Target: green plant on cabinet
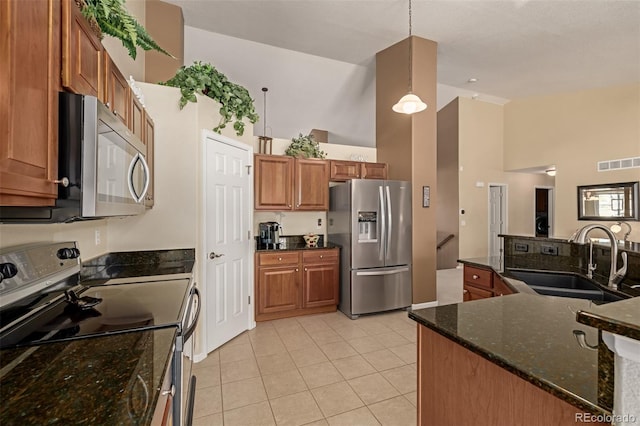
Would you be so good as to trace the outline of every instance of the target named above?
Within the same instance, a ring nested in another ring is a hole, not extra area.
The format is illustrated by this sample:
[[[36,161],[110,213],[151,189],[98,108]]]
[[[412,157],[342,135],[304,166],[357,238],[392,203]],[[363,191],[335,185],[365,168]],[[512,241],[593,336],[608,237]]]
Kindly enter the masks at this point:
[[[173,56],[158,45],[148,33],[126,9],[124,5],[126,0],[78,0],[82,5],[82,12],[85,17],[91,23],[96,22],[102,32],[116,38],[120,39],[127,50],[131,58],[136,59],[136,48],[139,47],[145,50],[155,50],[171,57]]]
[[[196,94],[201,94],[213,99],[222,104],[219,111],[221,118],[217,126],[212,129],[216,132],[220,132],[229,122],[233,121],[233,127],[239,137],[243,135],[245,125],[242,120],[246,117],[251,123],[256,123],[259,117],[255,111],[254,102],[246,88],[242,86],[229,81],[227,77],[210,64],[197,61],[190,66],[182,66],[173,78],[159,84],[180,88],[181,94],[179,105],[181,110],[189,102],[197,102]]]
[[[321,159],[325,158],[326,153],[321,150],[318,142],[315,141],[313,135],[303,135],[300,133],[298,138],[292,138],[292,142],[286,150],[285,155],[294,157],[317,158]]]

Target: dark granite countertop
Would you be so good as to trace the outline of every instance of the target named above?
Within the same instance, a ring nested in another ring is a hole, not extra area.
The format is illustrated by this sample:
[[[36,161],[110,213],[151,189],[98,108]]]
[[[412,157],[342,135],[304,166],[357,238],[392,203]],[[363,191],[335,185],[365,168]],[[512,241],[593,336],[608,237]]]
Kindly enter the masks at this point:
[[[630,299],[598,306],[593,306],[577,311],[577,321],[584,324],[606,331],[635,339],[640,341],[640,297],[636,297]]]
[[[313,247],[306,246],[304,242],[302,243],[294,243],[288,244],[284,247],[276,249],[261,249],[257,248],[256,251],[259,252],[285,251],[304,250],[331,249],[336,248],[340,248],[340,246],[336,244],[330,242],[326,242]]]
[[[128,333],[27,347],[0,350],[0,366],[3,371],[1,386],[0,425],[51,424],[69,425],[74,424],[100,425],[131,424],[143,425],[150,424],[159,396],[163,379],[169,364],[177,328],[172,327],[149,331]]]
[[[598,351],[584,350],[577,343],[572,330],[583,330],[589,342],[598,342],[598,330],[575,322],[576,312],[594,307],[589,300],[522,294],[506,296],[418,310],[409,313],[410,318],[465,347],[548,392],[580,408],[595,414],[611,414],[602,400],[610,399],[613,388],[612,384],[605,386],[605,393],[599,395],[599,360]]]
[[[82,263],[81,276],[81,283],[85,285],[100,284],[113,279],[122,279],[136,277],[187,274],[192,274],[195,258],[195,248],[145,251],[119,252],[108,253]]]

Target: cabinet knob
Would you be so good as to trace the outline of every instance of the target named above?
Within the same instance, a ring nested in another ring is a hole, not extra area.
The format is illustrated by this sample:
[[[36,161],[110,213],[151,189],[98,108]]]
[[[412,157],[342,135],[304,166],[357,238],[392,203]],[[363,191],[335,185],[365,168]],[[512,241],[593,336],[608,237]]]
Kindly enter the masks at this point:
[[[279,256],[278,261],[282,261],[282,258],[280,257]]]
[[[105,106],[108,108],[110,108],[110,102],[106,102]]]
[[[464,289],[463,292],[463,294],[467,294],[468,292],[468,290]]]
[[[475,274],[471,277],[475,280],[479,278],[479,276]]]
[[[299,268],[296,268],[295,271],[298,272],[299,270]]]
[[[291,208],[291,204],[288,204],[288,207]]]
[[[53,183],[62,185],[64,187],[68,187],[70,183],[69,179],[66,177],[64,177],[53,181]]]
[[[308,271],[308,268],[304,268],[304,271]]]

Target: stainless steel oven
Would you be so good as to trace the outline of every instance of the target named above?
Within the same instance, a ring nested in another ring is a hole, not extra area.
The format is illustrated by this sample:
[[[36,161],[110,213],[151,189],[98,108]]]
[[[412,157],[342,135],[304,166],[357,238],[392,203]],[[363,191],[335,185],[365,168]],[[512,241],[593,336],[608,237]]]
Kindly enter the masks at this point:
[[[153,416],[153,423],[182,426],[191,424],[195,394],[195,377],[192,372],[193,336],[200,312],[200,295],[189,273],[162,276],[113,279],[90,286],[81,284],[79,271],[80,253],[75,244],[67,242],[21,247],[0,251],[0,346],[4,358],[0,366],[0,386],[6,386],[19,373],[10,371],[16,366],[34,368],[55,379],[53,383],[43,383],[43,386],[55,386],[56,382],[86,376],[92,386],[106,378],[114,382],[108,396],[121,393],[128,397],[120,400],[113,409],[106,407],[109,403],[105,396],[91,395],[90,399],[97,405],[92,411],[109,410],[116,415],[123,412],[126,419],[147,419]],[[54,353],[59,360],[55,366],[63,365],[62,371],[35,359]],[[93,365],[92,354],[100,354],[99,358],[109,360],[101,367]],[[85,372],[101,370],[98,382]],[[64,361],[66,354],[56,354],[57,346],[69,355],[69,362]],[[104,343],[115,337],[119,343],[113,347]],[[15,361],[8,359],[10,354],[22,351]],[[0,423],[3,416],[4,404],[0,412]]]

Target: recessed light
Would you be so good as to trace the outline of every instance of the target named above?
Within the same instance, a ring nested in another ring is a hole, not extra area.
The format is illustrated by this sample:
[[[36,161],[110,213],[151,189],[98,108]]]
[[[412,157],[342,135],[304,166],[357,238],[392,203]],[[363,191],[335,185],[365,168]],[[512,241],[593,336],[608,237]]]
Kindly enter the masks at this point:
[[[470,83],[474,83],[478,81],[478,79],[476,78],[469,78],[468,81]]]

